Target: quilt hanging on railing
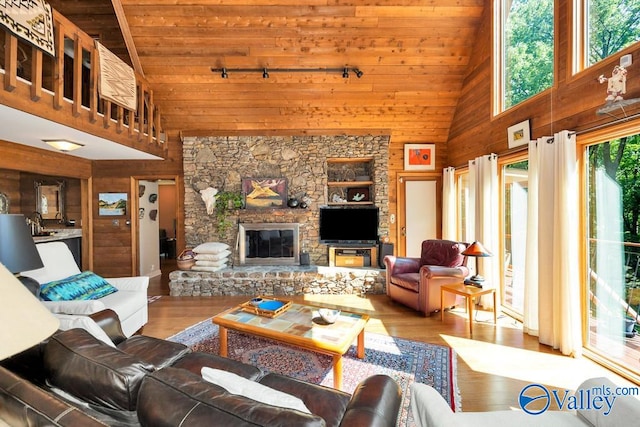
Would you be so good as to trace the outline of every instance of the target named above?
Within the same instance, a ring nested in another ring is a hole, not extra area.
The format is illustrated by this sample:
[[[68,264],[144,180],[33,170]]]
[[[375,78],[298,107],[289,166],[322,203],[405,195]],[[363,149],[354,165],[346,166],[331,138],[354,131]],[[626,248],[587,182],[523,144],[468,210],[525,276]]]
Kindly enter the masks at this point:
[[[55,56],[54,46],[53,23],[52,10],[50,5],[43,0],[0,0],[0,24],[15,35],[39,48],[50,55]]]
[[[133,69],[100,43],[97,40],[95,43],[99,59],[99,69],[98,90],[101,97],[130,110],[136,111],[137,104],[136,99],[136,77]]]

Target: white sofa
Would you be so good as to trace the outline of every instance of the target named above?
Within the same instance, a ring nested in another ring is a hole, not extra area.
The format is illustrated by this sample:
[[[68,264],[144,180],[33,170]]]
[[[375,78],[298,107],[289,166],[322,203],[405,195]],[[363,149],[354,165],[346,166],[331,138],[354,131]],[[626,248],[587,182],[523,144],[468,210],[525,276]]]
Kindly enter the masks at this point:
[[[146,324],[148,320],[148,312],[147,291],[149,278],[145,276],[134,277],[104,278],[119,291],[96,300],[50,301],[41,301],[47,308],[54,313],[70,315],[86,315],[95,313],[104,309],[111,309],[116,312],[120,319],[122,330],[127,337],[132,335]],[[51,281],[63,279],[81,273],[67,245],[61,241],[35,244],[45,267],[29,271],[21,272],[21,274],[32,278],[42,285]],[[68,315],[59,317],[69,319]],[[63,322],[61,327],[65,330]]]
[[[583,427],[587,426],[602,427],[615,427],[631,425],[636,425],[640,419],[640,400],[631,396],[616,396],[609,414],[605,414],[606,410],[584,409],[579,404],[577,410],[553,411],[549,410],[537,415],[531,415],[521,410],[509,410],[486,412],[453,412],[447,403],[437,391],[428,385],[417,383],[411,385],[411,408],[417,427],[465,427],[500,426],[535,427],[551,426],[555,427],[570,426]],[[596,390],[601,387],[608,387],[613,392],[617,386],[606,377],[588,379],[581,384],[577,390],[591,391],[591,396],[597,394]]]

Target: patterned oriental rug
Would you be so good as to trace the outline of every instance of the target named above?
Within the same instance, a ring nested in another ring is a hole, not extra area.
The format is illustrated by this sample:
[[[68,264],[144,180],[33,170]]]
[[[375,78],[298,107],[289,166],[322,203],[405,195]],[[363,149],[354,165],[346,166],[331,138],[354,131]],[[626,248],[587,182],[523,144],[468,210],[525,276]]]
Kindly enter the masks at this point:
[[[343,390],[352,393],[358,383],[369,376],[376,374],[386,374],[395,379],[401,387],[403,396],[401,410],[398,420],[398,426],[411,427],[415,425],[410,409],[410,385],[415,381],[431,385],[441,394],[454,410],[460,410],[461,406],[460,395],[455,382],[456,356],[454,350],[445,346],[425,343],[371,333],[365,333],[365,359],[357,359],[354,344],[343,358]],[[332,387],[333,379],[330,356],[301,349],[274,341],[229,331],[228,338],[228,352],[230,358],[259,367],[267,371],[288,375],[306,381]],[[205,320],[167,339],[188,345],[194,351],[218,354],[219,350],[218,327],[209,320]]]

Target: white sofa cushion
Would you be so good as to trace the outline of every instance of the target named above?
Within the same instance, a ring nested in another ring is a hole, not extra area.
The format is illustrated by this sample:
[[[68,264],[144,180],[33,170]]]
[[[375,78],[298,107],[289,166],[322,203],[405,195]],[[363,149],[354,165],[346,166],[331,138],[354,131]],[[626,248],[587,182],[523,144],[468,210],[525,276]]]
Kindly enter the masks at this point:
[[[94,337],[112,347],[116,347],[104,330],[98,326],[96,322],[91,318],[87,316],[83,316],[64,314],[54,314],[55,317],[59,319],[60,323],[59,329],[64,331],[67,330],[77,328],[83,329],[89,332]]]

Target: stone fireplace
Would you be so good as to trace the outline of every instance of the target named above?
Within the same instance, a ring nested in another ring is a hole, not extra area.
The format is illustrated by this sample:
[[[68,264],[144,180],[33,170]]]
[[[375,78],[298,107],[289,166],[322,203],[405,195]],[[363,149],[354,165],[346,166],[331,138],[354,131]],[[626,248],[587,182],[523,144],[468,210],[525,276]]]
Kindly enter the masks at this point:
[[[300,265],[299,223],[239,223],[239,248],[238,252],[240,265]]]
[[[379,236],[387,236],[389,228],[389,180],[388,173],[389,151],[389,136],[360,135],[356,136],[336,135],[332,136],[233,136],[187,137],[183,138],[183,161],[185,196],[184,202],[186,246],[192,248],[203,242],[216,241],[227,243],[232,248],[233,266],[240,266],[240,243],[245,242],[245,238],[240,239],[240,225],[246,228],[248,224],[269,223],[294,223],[299,225],[298,249],[293,249],[295,257],[307,252],[311,265],[328,266],[328,247],[319,241],[319,207],[328,203],[328,158],[364,158],[371,159],[372,202],[379,208]],[[233,225],[221,232],[217,227],[215,218],[207,213],[199,191],[210,186],[221,190],[242,191],[242,178],[285,178],[287,182],[287,197],[304,198],[309,201],[307,209],[287,208],[242,209],[232,212],[228,218]]]

